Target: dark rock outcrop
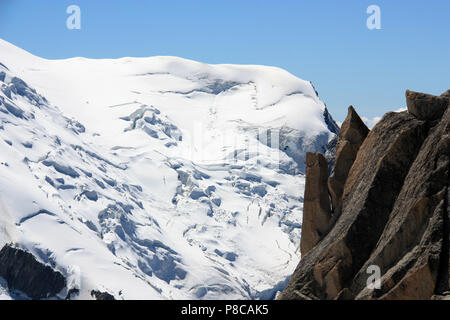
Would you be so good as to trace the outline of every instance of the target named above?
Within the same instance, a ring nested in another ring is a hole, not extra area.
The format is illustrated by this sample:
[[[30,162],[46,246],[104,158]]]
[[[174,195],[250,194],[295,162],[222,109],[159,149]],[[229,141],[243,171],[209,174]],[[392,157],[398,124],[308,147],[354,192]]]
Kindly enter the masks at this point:
[[[332,133],[337,134],[339,133],[340,129],[338,125],[332,117],[327,108],[325,107],[324,113],[323,114],[324,120],[328,128]]]
[[[448,107],[440,118],[436,118],[436,97],[427,97],[423,94],[415,94],[421,104],[427,101],[432,105],[420,105],[421,114],[417,116],[411,112],[387,113],[368,135],[362,144],[350,169],[343,188],[341,214],[327,235],[301,260],[288,285],[279,298],[284,299],[446,299],[449,291],[449,219],[450,111]],[[381,271],[380,286],[376,288],[369,287],[370,269],[375,266]]]
[[[97,300],[115,300],[114,296],[106,292],[102,292],[97,290],[92,290],[91,292],[91,296],[95,298]]]
[[[351,167],[355,159],[359,149],[369,132],[369,130],[351,105],[348,109],[348,114],[341,127],[340,134],[339,132],[334,168],[328,181],[328,185],[330,196],[331,196],[334,220],[340,215],[342,202],[342,194],[345,182]]]
[[[78,288],[72,288],[68,290],[65,300],[70,300],[75,296],[79,295],[80,291]]]
[[[306,181],[304,198],[303,219],[302,228],[301,251],[302,256],[306,255],[323,237],[329,230],[331,215],[331,211],[327,189],[328,167],[327,161],[323,155],[319,153],[306,153]]]
[[[59,272],[54,270],[50,267],[39,262],[35,258],[32,254],[23,250],[13,247],[9,245],[5,245],[0,252],[0,277],[5,279],[10,290],[18,290],[24,293],[32,299],[41,299],[56,296],[66,285],[65,277]]]

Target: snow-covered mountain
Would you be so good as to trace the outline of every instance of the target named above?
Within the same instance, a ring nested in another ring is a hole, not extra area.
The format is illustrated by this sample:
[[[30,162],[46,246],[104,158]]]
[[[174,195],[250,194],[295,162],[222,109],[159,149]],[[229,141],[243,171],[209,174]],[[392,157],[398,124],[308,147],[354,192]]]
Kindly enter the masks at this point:
[[[31,253],[40,261],[61,272],[67,278],[67,288],[59,296],[63,298],[69,288],[80,289],[78,299],[89,299],[91,290],[109,291],[117,299],[227,299],[272,298],[284,285],[298,263],[304,184],[304,160],[306,151],[324,151],[338,129],[312,85],[278,68],[259,66],[210,65],[173,57],[130,58],[95,60],[80,58],[61,60],[46,60],[32,55],[0,39],[0,248],[8,242]],[[0,278],[0,298],[20,297],[20,293],[10,291]]]

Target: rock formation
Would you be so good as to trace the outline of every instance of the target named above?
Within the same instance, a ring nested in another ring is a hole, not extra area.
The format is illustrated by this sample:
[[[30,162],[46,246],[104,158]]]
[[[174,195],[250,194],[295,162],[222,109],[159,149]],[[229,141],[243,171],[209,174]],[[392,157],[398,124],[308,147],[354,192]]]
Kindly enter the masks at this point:
[[[356,157],[358,150],[365,139],[369,131],[367,127],[358,115],[353,107],[349,107],[347,117],[343,123],[338,138],[338,143],[336,152],[334,168],[328,182],[329,192],[332,200],[333,216],[333,220],[336,220],[340,214],[343,188],[351,167]]]
[[[319,153],[307,153],[306,158],[306,184],[304,202],[301,245],[301,253],[303,257],[326,235],[339,216],[341,207],[343,188],[350,169],[356,157],[356,155],[369,130],[351,105],[348,110],[348,115],[342,125],[338,136],[333,167],[329,179],[327,173],[328,167],[326,158]],[[330,204],[329,197],[331,197],[331,206]]]
[[[450,90],[448,90],[442,94],[441,97],[444,97],[450,99]]]
[[[95,298],[97,300],[107,300],[105,301],[115,300],[114,296],[106,292],[102,292],[97,290],[92,290],[91,292],[91,296]]]
[[[432,121],[441,118],[444,112],[447,108],[449,103],[448,98],[448,91],[441,96],[435,96],[422,93],[415,92],[407,90],[406,95],[408,110],[411,114],[422,120],[428,120]]]
[[[439,97],[407,91],[408,111],[386,114],[363,141],[349,170],[342,189],[341,212],[335,223],[330,225],[330,231],[302,258],[287,287],[280,295],[279,299],[441,299],[449,297],[449,213],[450,121],[449,98],[446,93]],[[380,286],[369,286],[374,268],[380,271]],[[322,212],[309,212],[307,217],[319,216],[321,221]],[[307,233],[301,240],[311,243]],[[305,194],[311,192],[306,184]],[[335,174],[339,162],[335,161]],[[316,178],[307,176],[307,181]],[[311,180],[309,185],[315,185]]]
[[[59,271],[54,271],[51,267],[38,262],[32,254],[6,244],[0,251],[0,277],[3,277],[6,281],[10,290],[18,290],[24,293],[31,299],[41,299],[56,296],[60,291],[64,289],[66,285],[66,281],[63,275]]]
[[[306,255],[322,238],[329,230],[331,216],[331,212],[327,188],[328,169],[328,165],[327,161],[323,155],[319,153],[307,153],[306,158],[306,183],[304,200],[301,247],[301,252],[302,256]]]

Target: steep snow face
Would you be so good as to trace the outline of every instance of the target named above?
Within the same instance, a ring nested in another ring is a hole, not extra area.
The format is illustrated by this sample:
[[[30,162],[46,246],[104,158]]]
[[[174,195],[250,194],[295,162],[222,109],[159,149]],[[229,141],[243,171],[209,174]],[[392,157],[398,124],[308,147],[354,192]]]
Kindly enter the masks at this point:
[[[298,262],[304,183],[304,159],[306,151],[325,151],[337,128],[311,84],[277,68],[257,66],[209,65],[173,57],[125,58],[114,60],[92,60],[81,58],[51,61],[36,57],[0,39],[0,247],[10,242],[34,254],[41,262],[51,265],[67,277],[68,289],[77,288],[81,299],[90,298],[90,290],[108,291],[118,299],[270,299],[282,288]],[[0,279],[0,298],[17,297]]]

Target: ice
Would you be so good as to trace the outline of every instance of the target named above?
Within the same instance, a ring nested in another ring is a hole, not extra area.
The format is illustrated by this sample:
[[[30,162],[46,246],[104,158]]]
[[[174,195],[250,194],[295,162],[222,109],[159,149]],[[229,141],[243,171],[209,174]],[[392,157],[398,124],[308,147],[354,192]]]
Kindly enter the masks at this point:
[[[0,82],[0,244],[13,243],[30,252],[41,262],[50,264],[67,278],[68,289],[79,289],[76,299],[92,299],[91,290],[111,293],[118,299],[270,299],[283,287],[300,259],[299,247],[303,204],[305,151],[324,152],[337,132],[337,127],[311,84],[277,68],[262,66],[210,65],[175,57],[128,58],[94,60],[82,58],[47,60],[34,56],[0,39],[0,62]],[[0,299],[21,298],[8,290],[0,279]]]

